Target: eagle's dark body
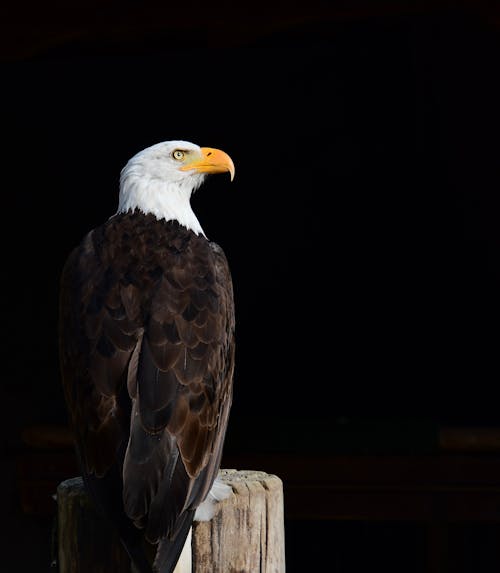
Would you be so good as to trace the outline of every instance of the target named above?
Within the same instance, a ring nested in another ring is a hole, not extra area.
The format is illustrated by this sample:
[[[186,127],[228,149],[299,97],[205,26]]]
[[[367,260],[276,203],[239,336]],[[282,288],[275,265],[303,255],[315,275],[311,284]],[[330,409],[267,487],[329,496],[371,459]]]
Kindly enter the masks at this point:
[[[192,521],[195,508],[207,496],[219,468],[232,397],[232,380],[234,365],[234,317],[232,283],[226,259],[220,247],[173,221],[167,221],[136,211],[117,214],[100,227],[90,232],[68,258],[62,275],[60,303],[60,352],[63,383],[78,454],[86,483],[97,502],[118,528],[128,550],[141,572],[150,570],[138,547],[143,536],[153,544],[159,543],[155,566],[162,573],[173,569]]]

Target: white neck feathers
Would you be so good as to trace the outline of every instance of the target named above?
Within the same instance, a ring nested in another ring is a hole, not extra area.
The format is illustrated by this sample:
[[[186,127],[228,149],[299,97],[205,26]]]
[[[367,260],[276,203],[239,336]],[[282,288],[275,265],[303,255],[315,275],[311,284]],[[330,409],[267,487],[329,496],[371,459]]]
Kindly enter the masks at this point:
[[[205,235],[199,222],[190,205],[191,194],[202,184],[204,177],[202,173],[194,176],[173,181],[165,181],[158,177],[146,175],[129,163],[121,172],[118,214],[137,209],[146,214],[151,213],[158,219],[164,219],[168,221],[175,220],[195,233]]]

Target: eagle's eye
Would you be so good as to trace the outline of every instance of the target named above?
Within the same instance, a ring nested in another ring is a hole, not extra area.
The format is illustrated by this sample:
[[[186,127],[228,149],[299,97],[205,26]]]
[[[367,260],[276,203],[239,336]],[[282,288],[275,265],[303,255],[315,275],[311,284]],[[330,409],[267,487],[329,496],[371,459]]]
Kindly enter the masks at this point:
[[[182,161],[183,160],[185,156],[185,152],[181,150],[177,149],[173,151],[172,156],[174,159],[178,161]]]

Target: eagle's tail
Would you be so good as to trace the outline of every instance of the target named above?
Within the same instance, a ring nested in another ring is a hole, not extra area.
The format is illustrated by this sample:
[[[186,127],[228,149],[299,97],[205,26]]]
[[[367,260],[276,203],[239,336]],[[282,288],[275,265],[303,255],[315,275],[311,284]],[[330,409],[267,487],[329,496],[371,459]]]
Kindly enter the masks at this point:
[[[117,469],[114,465],[105,477],[99,478],[87,474],[83,471],[84,482],[90,495],[93,500],[97,510],[108,523],[117,530],[121,542],[131,560],[135,569],[135,573],[152,573],[153,570],[144,550],[144,544],[142,532],[134,526],[126,516],[121,506],[121,497],[117,493],[121,489],[115,484],[120,483],[117,473]]]
[[[183,515],[183,519],[175,534],[171,539],[167,538],[162,539],[158,544],[156,555],[153,566],[154,573],[173,573],[175,567],[178,561],[190,530],[194,516],[194,510],[189,510]]]
[[[131,560],[131,569],[133,573],[153,573],[153,570],[146,556],[141,543],[139,543],[135,536],[128,538],[126,531],[120,530],[120,536],[121,542],[125,549]]]
[[[193,569],[192,558],[192,526],[189,531],[182,550],[179,558],[176,565],[173,573],[192,573]]]

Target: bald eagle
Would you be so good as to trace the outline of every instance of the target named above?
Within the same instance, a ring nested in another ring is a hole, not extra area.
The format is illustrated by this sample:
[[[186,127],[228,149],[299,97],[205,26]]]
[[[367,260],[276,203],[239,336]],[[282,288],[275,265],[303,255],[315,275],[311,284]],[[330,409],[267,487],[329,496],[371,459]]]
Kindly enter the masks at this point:
[[[208,240],[190,205],[190,198],[208,174],[228,172],[234,178],[234,165],[227,153],[181,141],[167,141],[140,151],[121,170],[118,212],[100,226],[90,231],[70,254],[63,269],[60,286],[59,338],[62,381],[78,457],[86,486],[99,508],[113,523],[135,567],[141,572],[171,573],[178,559],[196,513],[213,498],[209,494],[219,469],[232,398],[235,320],[231,274],[222,248]],[[153,559],[143,549],[149,542],[153,547]]]

